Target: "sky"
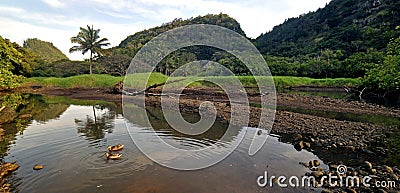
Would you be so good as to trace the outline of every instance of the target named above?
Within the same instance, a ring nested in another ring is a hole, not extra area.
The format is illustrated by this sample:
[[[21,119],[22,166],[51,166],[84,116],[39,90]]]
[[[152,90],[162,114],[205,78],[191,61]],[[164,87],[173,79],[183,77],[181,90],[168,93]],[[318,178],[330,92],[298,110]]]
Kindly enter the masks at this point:
[[[46,41],[51,42],[72,60],[81,60],[90,56],[76,52],[71,55],[68,51],[71,46],[70,37],[76,36],[79,31],[79,27],[86,27],[86,25],[93,25],[95,29],[100,29],[100,38],[106,37],[113,46],[117,46],[122,40],[136,32],[170,22],[176,18],[185,19],[201,15],[225,13],[237,20],[248,37],[255,38],[261,34],[271,30],[275,26],[284,22],[288,18],[295,17],[323,7],[331,0],[215,0],[12,0],[0,0],[0,36],[22,45],[23,41],[29,38],[36,38]]]

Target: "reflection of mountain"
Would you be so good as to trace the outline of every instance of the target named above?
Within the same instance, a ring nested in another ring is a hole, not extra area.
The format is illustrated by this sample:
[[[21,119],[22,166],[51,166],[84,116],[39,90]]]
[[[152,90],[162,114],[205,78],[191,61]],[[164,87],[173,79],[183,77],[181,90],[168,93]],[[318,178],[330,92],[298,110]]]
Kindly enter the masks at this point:
[[[114,120],[116,116],[116,112],[111,110],[110,110],[103,105],[96,105],[94,106],[93,107],[93,117],[88,116],[87,115],[85,119],[75,119],[75,122],[77,126],[77,131],[85,136],[87,140],[91,141],[101,139],[105,137],[105,132],[111,133],[114,126]]]
[[[198,135],[187,135],[177,131],[170,126],[165,119],[163,112],[160,108],[150,107],[146,107],[145,110],[137,106],[133,105],[124,105],[124,117],[134,124],[140,125],[142,127],[152,127],[156,132],[165,134],[167,134],[163,136],[168,136],[172,137],[176,140],[188,140],[186,139],[202,140],[206,139],[210,142],[213,143],[221,139],[225,135],[224,139],[227,140],[226,142],[232,141],[236,138],[240,131],[240,128],[236,128],[226,133],[228,128],[226,124],[216,121],[210,129],[203,133]],[[194,123],[200,120],[200,116],[197,114],[193,114],[183,113],[182,116],[187,122]],[[147,117],[151,125],[147,124]]]
[[[49,104],[41,95],[14,93],[3,95],[0,99],[0,106],[6,106],[3,110],[0,115],[0,117],[7,117],[10,119],[4,119],[0,118],[1,120],[5,120],[0,125],[1,130],[0,135],[0,157],[5,156],[7,151],[9,147],[10,142],[14,140],[17,133],[23,134],[23,132],[28,125],[31,124],[32,120],[44,123],[57,118],[69,107],[69,104],[64,104],[60,103],[54,104]]]
[[[54,119],[59,118],[61,114],[65,112],[65,110],[70,106],[67,104],[49,104],[48,106],[38,113],[34,115],[33,114],[33,119],[39,122],[47,122],[50,120]]]

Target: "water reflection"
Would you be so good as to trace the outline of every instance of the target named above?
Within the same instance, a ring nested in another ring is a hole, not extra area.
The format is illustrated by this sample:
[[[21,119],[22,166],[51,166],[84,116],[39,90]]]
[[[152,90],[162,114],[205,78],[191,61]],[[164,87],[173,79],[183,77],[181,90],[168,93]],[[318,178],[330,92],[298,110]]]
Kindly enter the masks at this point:
[[[75,119],[75,123],[77,126],[77,131],[85,136],[87,140],[91,141],[101,139],[105,137],[105,133],[112,133],[112,130],[114,126],[114,120],[116,116],[116,112],[108,110],[105,105],[95,105],[92,107],[93,111],[93,117],[92,117],[88,115],[87,114],[85,119]]]
[[[245,137],[242,145],[228,157],[218,164],[206,169],[189,172],[171,170],[156,164],[147,158],[133,143],[126,127],[126,123],[135,125],[137,131],[143,132],[147,137],[142,140],[149,140],[157,135],[162,137],[166,141],[180,148],[195,148],[212,147],[222,151],[239,136],[242,130],[239,128],[226,133],[227,125],[217,122],[206,132],[195,136],[185,135],[170,128],[165,121],[160,109],[151,107],[143,110],[136,106],[131,105],[132,114],[127,119],[122,116],[120,107],[112,103],[97,101],[77,101],[60,97],[48,97],[34,96],[31,106],[42,107],[42,110],[33,110],[31,116],[26,116],[27,124],[24,128],[24,133],[20,135],[15,127],[3,128],[6,134],[12,134],[16,140],[9,151],[9,155],[4,157],[5,161],[18,163],[21,167],[10,179],[18,191],[23,192],[158,192],[248,192],[265,191],[257,187],[255,179],[267,169],[266,165],[270,165],[268,171],[272,174],[302,175],[308,170],[297,163],[317,159],[312,153],[304,151],[298,152],[290,145],[279,142],[276,137],[270,137],[267,143],[259,153],[252,157],[248,156],[247,152],[252,139]],[[107,160],[104,155],[107,150],[107,145],[122,143],[126,146],[122,152],[123,156],[121,160]],[[184,118],[193,123],[200,118],[198,114],[183,114]],[[150,119],[152,129],[142,126],[146,114]],[[33,164],[39,164],[44,166],[44,170],[36,171],[32,170]],[[31,114],[20,107],[17,112],[17,118],[21,114]],[[197,158],[203,158],[210,155],[200,153]],[[278,192],[282,189],[268,189],[268,191]],[[296,189],[287,191],[295,192],[304,191]],[[160,144],[156,144],[153,148],[157,149]],[[35,100],[44,104],[35,104]],[[225,134],[227,138],[219,140]],[[43,115],[46,113],[54,113],[51,115]],[[93,143],[97,145],[87,145]]]

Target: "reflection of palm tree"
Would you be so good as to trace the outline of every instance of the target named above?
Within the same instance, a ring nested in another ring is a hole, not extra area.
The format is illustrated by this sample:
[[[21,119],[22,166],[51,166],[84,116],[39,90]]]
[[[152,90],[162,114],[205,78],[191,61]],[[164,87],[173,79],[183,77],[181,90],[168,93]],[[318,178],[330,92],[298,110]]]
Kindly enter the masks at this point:
[[[82,133],[86,138],[86,139],[90,141],[104,138],[105,134],[105,132],[112,133],[112,128],[114,127],[113,122],[115,118],[115,112],[107,110],[107,111],[99,115],[96,115],[96,108],[102,110],[106,108],[103,106],[98,106],[94,105],[93,108],[94,117],[87,116],[86,119],[82,120],[78,119],[75,119],[75,123],[76,123],[78,127],[77,126],[78,133]]]

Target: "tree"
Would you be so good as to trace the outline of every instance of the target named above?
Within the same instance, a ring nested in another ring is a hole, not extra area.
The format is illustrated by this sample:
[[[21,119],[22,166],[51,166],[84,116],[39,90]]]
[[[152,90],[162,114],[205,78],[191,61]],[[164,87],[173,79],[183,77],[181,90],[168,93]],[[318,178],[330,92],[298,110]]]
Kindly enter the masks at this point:
[[[3,39],[0,35],[0,90],[7,89],[11,89],[17,87],[22,80],[25,74],[29,73],[30,69],[30,59],[26,54],[25,50],[21,47],[14,43],[11,43],[8,39]]]
[[[390,93],[399,93],[400,89],[400,37],[391,40],[387,47],[387,55],[384,59],[383,64],[377,66],[368,72],[364,78],[363,83],[368,89],[376,91],[380,93],[383,93],[383,97]]]
[[[95,55],[99,55],[99,56],[103,55],[104,51],[101,47],[110,45],[111,44],[107,42],[108,40],[109,39],[105,38],[100,39],[99,33],[101,29],[96,29],[96,30],[88,25],[87,24],[87,29],[81,27],[79,32],[77,36],[71,37],[71,43],[75,43],[79,44],[79,45],[71,47],[69,51],[71,53],[77,51],[81,51],[83,55],[89,51],[90,51],[90,74],[92,74],[92,62]]]

